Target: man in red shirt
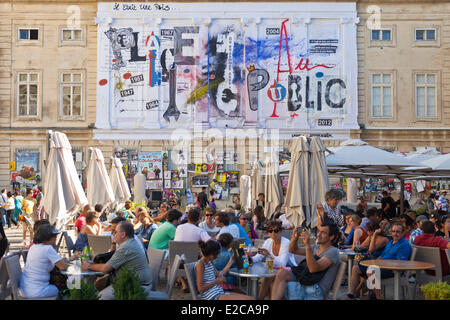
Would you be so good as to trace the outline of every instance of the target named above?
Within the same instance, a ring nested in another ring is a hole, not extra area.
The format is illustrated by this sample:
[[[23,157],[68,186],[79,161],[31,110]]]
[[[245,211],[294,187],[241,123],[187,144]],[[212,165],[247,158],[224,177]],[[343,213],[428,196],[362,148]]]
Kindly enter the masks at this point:
[[[450,249],[450,242],[441,237],[434,236],[435,230],[434,224],[430,221],[423,221],[422,228],[423,234],[416,237],[414,241],[414,245],[428,247],[439,247],[441,255],[441,261],[443,276],[450,275],[450,268],[448,260],[444,249]],[[435,271],[425,271],[433,276]]]
[[[94,211],[94,207],[93,209],[90,205],[85,205],[83,208],[82,212],[78,219],[77,219],[75,223],[75,227],[77,228],[78,232],[81,232],[82,227],[85,225],[86,225],[86,215],[88,211]]]

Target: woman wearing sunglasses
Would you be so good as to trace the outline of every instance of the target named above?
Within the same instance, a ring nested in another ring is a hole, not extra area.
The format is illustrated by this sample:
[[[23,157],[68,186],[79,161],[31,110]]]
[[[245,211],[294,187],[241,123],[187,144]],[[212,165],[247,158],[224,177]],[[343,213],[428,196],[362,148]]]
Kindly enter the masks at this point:
[[[252,243],[254,243],[254,239],[257,239],[258,237],[253,227],[249,222],[249,218],[248,217],[245,213],[241,212],[239,215],[239,222],[242,227],[245,231],[250,239],[251,239]]]
[[[297,266],[294,257],[294,255],[289,252],[289,246],[290,240],[281,236],[282,226],[282,222],[277,220],[268,222],[266,230],[270,238],[265,241],[261,248],[258,249],[258,253],[251,260],[256,263],[266,259],[273,259],[273,265],[281,267],[292,266]],[[270,293],[274,278],[264,278],[263,282],[260,289],[258,299],[263,300]]]
[[[216,210],[212,208],[206,208],[205,211],[205,220],[199,224],[199,227],[205,230],[209,233],[218,233],[220,230],[220,228],[216,226],[214,219],[215,212]]]

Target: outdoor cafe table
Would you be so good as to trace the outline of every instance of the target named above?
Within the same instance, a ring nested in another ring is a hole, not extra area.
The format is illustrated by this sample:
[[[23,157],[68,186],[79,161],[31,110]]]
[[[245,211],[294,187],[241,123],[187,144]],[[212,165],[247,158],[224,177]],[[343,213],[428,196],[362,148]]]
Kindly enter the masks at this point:
[[[435,265],[431,263],[417,261],[403,260],[384,260],[378,259],[376,260],[366,260],[360,261],[360,264],[367,267],[371,266],[376,266],[381,269],[392,270],[394,273],[394,300],[400,300],[400,273],[403,271],[418,271],[422,270],[431,269],[435,267]]]
[[[349,285],[350,281],[352,272],[353,261],[355,256],[360,255],[368,255],[368,253],[359,253],[355,252],[350,248],[346,249],[339,250],[341,255],[346,255],[348,258],[347,264],[348,268],[348,278],[347,280]]]
[[[244,274],[243,269],[231,268],[228,273],[232,275],[240,277],[247,278],[249,282],[249,294],[255,298],[259,297],[258,296],[258,282],[259,278],[274,277],[276,276],[277,271],[274,266],[274,270],[268,271],[267,264],[260,262],[253,264],[249,266],[249,272]]]
[[[61,271],[61,273],[68,276],[68,277],[73,276],[79,277],[80,279],[84,277],[95,276],[99,275],[99,276],[103,275],[103,273],[98,271],[82,271],[81,264],[81,263],[78,259],[77,261],[73,261],[69,263],[69,266],[67,270],[63,271]]]

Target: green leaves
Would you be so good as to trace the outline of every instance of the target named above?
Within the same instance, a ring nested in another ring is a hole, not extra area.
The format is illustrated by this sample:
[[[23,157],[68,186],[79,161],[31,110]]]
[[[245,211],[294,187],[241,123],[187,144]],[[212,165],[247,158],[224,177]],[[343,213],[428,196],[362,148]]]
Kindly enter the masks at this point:
[[[147,297],[147,295],[142,287],[140,283],[139,278],[134,268],[132,269],[128,268],[128,266],[123,266],[120,270],[113,284],[114,294],[115,300],[145,300]]]
[[[420,287],[422,291],[424,294],[426,300],[450,300],[450,284],[446,282],[440,282],[434,283],[434,281]]]
[[[68,300],[99,300],[98,292],[94,285],[92,280],[85,278],[83,278],[80,283],[80,288],[78,289],[73,289],[69,290],[69,293]]]

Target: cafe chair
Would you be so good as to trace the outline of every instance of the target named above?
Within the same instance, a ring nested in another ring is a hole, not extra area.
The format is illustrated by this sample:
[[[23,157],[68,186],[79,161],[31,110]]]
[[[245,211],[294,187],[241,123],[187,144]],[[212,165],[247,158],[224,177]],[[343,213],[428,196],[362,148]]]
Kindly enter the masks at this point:
[[[20,279],[21,279],[22,271],[20,264],[20,255],[12,255],[4,258],[4,262],[6,263],[6,267],[7,271],[10,281],[13,299],[16,300],[54,300],[58,299],[58,295],[50,297],[43,298],[39,298],[27,299],[22,296],[19,291]]]
[[[196,282],[196,277],[195,266],[197,262],[193,262],[185,264],[184,265],[184,266],[186,273],[188,283],[189,287],[192,297],[193,300],[200,300],[198,293]]]
[[[341,287],[344,273],[345,273],[347,264],[346,263],[341,261],[340,265],[336,274],[336,277],[330,292],[329,293],[329,299],[332,300],[336,300],[338,299],[339,291]]]
[[[430,282],[442,282],[443,280],[450,281],[450,276],[443,276],[441,259],[440,248],[436,247],[428,247],[412,245],[412,247],[415,252],[413,259],[415,261],[419,261],[431,263],[435,265],[435,267],[428,270],[434,271],[435,275],[429,275],[423,270],[416,272],[416,279],[414,284],[413,295],[412,299],[415,299],[417,287],[418,285],[423,284]]]
[[[20,256],[21,255],[21,251],[16,251],[18,252],[13,252],[6,256],[6,254],[0,261],[0,300],[5,300],[5,298],[11,296],[12,292],[11,285],[9,281],[9,277],[6,265],[5,258],[10,257],[16,255]]]
[[[147,254],[147,255],[152,276],[152,291],[157,291],[158,286],[159,282],[159,277],[164,258],[165,254],[165,251],[148,247]]]
[[[183,259],[180,255],[176,255],[173,260],[169,273],[166,289],[166,291],[151,291],[149,292],[147,300],[170,300],[174,285],[177,277],[176,275],[177,271],[179,268]]]
[[[183,258],[184,263],[196,262],[199,258],[200,253],[198,245],[198,242],[193,241],[191,242],[179,241],[175,241],[171,240],[169,243],[169,260],[168,269],[171,270],[176,255],[184,255],[184,260]],[[184,269],[176,269],[176,279],[180,276],[186,277],[186,274]]]
[[[96,235],[88,234],[87,236],[89,245],[93,252],[94,257],[95,256],[99,254],[106,253],[108,252],[111,246],[112,241],[110,236],[100,235]]]

